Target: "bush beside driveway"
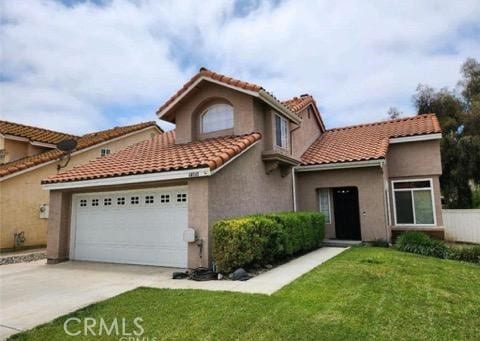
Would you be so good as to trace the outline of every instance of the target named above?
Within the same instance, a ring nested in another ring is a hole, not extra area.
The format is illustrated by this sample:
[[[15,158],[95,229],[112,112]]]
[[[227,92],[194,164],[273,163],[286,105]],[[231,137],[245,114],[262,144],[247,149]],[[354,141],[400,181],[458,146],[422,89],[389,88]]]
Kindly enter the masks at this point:
[[[136,317],[142,317],[145,330],[143,336],[172,339],[356,339],[476,340],[480,334],[480,267],[476,265],[415,255],[384,248],[358,247],[349,250],[320,266],[271,296],[195,290],[173,290],[141,288],[93,305],[17,336],[13,339],[40,340],[64,340],[63,323],[68,317],[91,317],[109,319],[120,317],[131,321]],[[93,336],[85,339],[99,340]]]

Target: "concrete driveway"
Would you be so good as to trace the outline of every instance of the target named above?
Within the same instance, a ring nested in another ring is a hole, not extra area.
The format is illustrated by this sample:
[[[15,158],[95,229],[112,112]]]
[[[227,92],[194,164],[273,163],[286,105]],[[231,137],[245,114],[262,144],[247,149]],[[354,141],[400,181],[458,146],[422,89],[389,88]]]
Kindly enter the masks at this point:
[[[187,280],[173,280],[170,275],[178,269],[146,266],[71,261],[54,265],[47,265],[45,260],[28,263],[13,264],[0,266],[0,340],[20,331],[29,329],[93,303],[104,300],[140,286],[176,289],[196,289],[264,294],[270,295],[317,266],[334,257],[347,249],[336,247],[323,247],[279,266],[246,282],[232,281],[215,281],[199,282]]]
[[[52,265],[46,265],[46,260],[27,263],[23,263],[0,266],[0,339],[4,339],[10,335],[36,326],[95,302],[109,298],[140,286],[153,286],[157,283],[170,280],[171,274],[176,269],[155,267],[84,262],[69,262]]]

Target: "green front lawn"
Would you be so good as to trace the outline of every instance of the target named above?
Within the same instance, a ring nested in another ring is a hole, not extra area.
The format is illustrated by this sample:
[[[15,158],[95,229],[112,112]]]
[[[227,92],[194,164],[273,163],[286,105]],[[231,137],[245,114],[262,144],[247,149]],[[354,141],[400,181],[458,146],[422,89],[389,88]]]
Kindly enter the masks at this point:
[[[272,296],[192,290],[168,290],[141,288],[88,307],[22,334],[18,334],[14,339],[51,340],[64,340],[63,322],[69,317],[103,317],[107,322],[118,316],[132,322],[135,317],[143,317],[144,337],[163,339],[270,339],[356,339],[378,339],[471,340],[480,338],[480,266],[475,265],[408,254],[389,249],[364,247],[351,249],[315,269]],[[95,340],[104,339],[97,336],[89,338]]]

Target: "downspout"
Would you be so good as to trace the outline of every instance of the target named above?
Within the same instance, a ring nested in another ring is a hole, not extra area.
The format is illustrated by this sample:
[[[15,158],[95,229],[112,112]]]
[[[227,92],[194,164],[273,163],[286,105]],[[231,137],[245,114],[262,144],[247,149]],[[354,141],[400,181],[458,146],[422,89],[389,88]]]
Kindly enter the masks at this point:
[[[292,186],[293,204],[293,211],[296,212],[297,212],[296,192],[296,182],[295,173],[296,167],[292,167]]]
[[[385,240],[388,241],[389,239],[389,232],[388,230],[390,222],[391,217],[390,216],[390,196],[389,189],[388,176],[386,180],[385,178],[383,182],[384,183],[386,196],[385,205],[385,213],[386,219],[385,230],[386,236]],[[381,162],[381,167],[383,175],[385,175],[385,169],[384,171],[385,163],[386,162]]]

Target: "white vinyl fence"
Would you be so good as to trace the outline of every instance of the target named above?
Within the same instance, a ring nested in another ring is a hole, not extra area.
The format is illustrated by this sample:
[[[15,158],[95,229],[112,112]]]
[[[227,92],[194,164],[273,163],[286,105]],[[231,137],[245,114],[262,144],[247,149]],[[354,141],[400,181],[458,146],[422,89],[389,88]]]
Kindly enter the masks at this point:
[[[480,243],[480,209],[447,209],[442,211],[443,215],[443,220],[445,228],[445,238],[450,241],[476,243]]]

